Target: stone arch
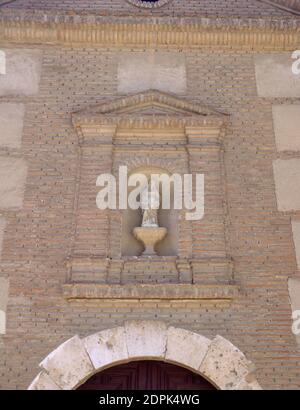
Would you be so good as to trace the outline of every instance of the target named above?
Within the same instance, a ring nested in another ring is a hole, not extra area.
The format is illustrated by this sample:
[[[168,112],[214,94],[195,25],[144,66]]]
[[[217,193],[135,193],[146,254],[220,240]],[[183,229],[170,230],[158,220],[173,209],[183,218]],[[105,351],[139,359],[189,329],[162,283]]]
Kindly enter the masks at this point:
[[[212,340],[191,331],[167,325],[160,321],[127,321],[124,325],[98,332],[82,339],[76,335],[62,344],[52,352],[40,363],[41,371],[31,384],[28,390],[72,390],[78,387],[96,373],[113,366],[137,360],[157,360],[172,363],[188,369],[202,376],[220,390],[261,390],[254,374],[254,366],[239,349],[221,336],[217,336]]]
[[[129,3],[135,6],[143,8],[157,8],[161,7],[169,2],[171,0],[158,0],[150,2],[149,0],[127,0]]]

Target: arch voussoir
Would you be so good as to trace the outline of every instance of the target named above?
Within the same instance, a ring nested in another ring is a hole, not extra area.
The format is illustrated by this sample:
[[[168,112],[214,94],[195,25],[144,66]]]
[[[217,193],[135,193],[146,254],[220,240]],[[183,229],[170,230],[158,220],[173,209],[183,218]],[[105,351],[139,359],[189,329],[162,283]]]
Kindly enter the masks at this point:
[[[168,330],[167,342],[167,346],[165,358],[168,361],[181,364],[190,368],[194,370],[194,371],[198,371],[201,364],[208,350],[211,341],[207,338],[193,332],[183,329],[173,327],[169,327]]]
[[[28,389],[29,390],[62,390],[51,378],[45,371],[41,371],[36,377],[30,385]]]
[[[68,390],[72,389],[77,385],[94,373],[95,369],[92,364],[86,350],[82,340],[77,335],[62,344],[45,358],[40,364],[40,366],[61,389]]]
[[[234,389],[249,375],[253,372],[254,368],[253,364],[249,361],[241,351],[230,342],[221,336],[216,336],[210,344],[206,355],[199,369],[200,373],[211,381],[222,390],[227,390]]]
[[[157,360],[165,360],[165,355],[167,340],[167,326],[164,322],[158,321],[143,321],[129,321],[125,322],[125,329],[128,354],[130,358],[154,358]]]

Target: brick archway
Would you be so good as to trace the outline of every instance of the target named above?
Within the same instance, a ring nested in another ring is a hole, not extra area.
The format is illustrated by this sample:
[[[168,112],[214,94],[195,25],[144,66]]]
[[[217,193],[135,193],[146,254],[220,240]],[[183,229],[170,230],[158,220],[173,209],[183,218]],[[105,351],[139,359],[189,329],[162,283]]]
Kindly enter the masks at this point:
[[[115,365],[140,360],[156,360],[176,364],[191,370],[205,378],[217,388],[221,390],[261,390],[254,374],[254,366],[239,349],[221,336],[217,336],[212,340],[193,332],[184,329],[168,326],[164,322],[156,321],[128,321],[122,326],[102,331],[82,339],[75,336],[65,342],[47,356],[40,364],[42,370],[30,385],[28,390],[72,390],[78,387],[96,373]]]

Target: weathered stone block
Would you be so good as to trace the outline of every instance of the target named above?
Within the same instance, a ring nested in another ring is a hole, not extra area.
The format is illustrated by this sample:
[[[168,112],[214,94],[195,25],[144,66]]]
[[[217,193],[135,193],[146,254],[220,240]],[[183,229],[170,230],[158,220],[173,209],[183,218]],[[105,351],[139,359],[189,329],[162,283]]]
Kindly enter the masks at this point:
[[[208,339],[202,336],[187,330],[170,327],[167,334],[167,346],[165,358],[170,361],[175,362],[181,365],[185,365],[193,369],[198,370],[206,354],[211,341]]]
[[[292,159],[286,160],[278,159],[273,162],[273,166],[277,201],[278,211],[287,211],[296,210],[300,209],[300,159]]]
[[[117,362],[121,362],[128,359],[128,355],[126,342],[125,331],[124,327],[119,327],[111,329],[105,330],[90,336],[86,337],[83,342],[88,353],[92,363],[96,370],[97,370],[106,365],[111,364]]]
[[[130,358],[136,357],[147,358],[151,357],[155,358],[159,358],[163,359],[165,355],[167,336],[167,327],[164,322],[156,321],[129,321],[125,323],[125,328],[128,354]]]
[[[0,261],[1,259],[2,249],[3,243],[4,233],[6,225],[6,221],[5,218],[0,216]]]
[[[247,375],[253,371],[253,365],[249,362],[241,351],[221,336],[217,336],[211,343],[208,349],[208,351],[199,369],[201,373],[222,390],[234,389],[245,377]]]
[[[118,65],[118,93],[125,93],[139,92],[150,89],[153,89],[180,94],[186,92],[186,69],[185,58],[184,54],[164,52],[148,51],[147,52],[127,53],[121,53]]]
[[[8,299],[9,282],[9,278],[0,277],[0,334],[5,334],[6,332],[6,311]]]
[[[250,381],[252,382],[245,380],[247,379],[242,379],[237,385],[236,384],[232,390],[262,390],[261,386],[259,384],[256,380]]]
[[[41,371],[33,381],[29,387],[28,390],[61,390],[61,388],[54,383],[54,382],[48,374],[43,371]]]
[[[288,283],[289,292],[291,301],[292,309],[293,311],[298,310],[300,311],[300,278],[294,277],[296,278],[289,278]]]
[[[23,198],[25,185],[27,174],[27,166],[25,160],[21,158],[5,157],[0,157],[0,208],[6,209],[15,208],[21,208],[23,204]]]
[[[277,150],[280,151],[300,151],[300,105],[277,105],[272,107],[273,115],[273,119]]]
[[[41,71],[41,54],[38,50],[8,49],[4,50],[6,57],[6,74],[0,76],[0,96],[9,95],[33,95],[38,93]]]
[[[24,104],[4,103],[0,103],[0,126],[1,130],[0,135],[0,146],[12,148],[18,148],[21,146],[22,134],[23,130],[24,110]]]
[[[89,357],[79,336],[75,336],[65,342],[52,352],[42,361],[40,365],[49,375],[54,382],[60,387],[65,390],[72,389],[83,380],[89,377],[95,370],[92,365]]]
[[[279,54],[267,54],[255,56],[255,68],[257,87],[258,95],[261,97],[300,97],[300,76],[292,73],[292,65],[294,61],[291,57],[293,53],[281,53]]]

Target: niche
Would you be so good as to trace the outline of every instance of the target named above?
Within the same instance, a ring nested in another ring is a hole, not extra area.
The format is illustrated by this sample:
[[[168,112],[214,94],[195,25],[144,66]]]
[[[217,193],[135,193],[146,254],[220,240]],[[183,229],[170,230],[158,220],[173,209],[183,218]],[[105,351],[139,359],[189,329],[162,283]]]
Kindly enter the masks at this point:
[[[170,209],[162,209],[162,205],[161,202],[157,213],[158,225],[167,229],[167,234],[155,247],[155,249],[157,256],[177,256],[178,240],[178,216],[180,211],[174,209],[174,187],[172,182],[170,188]],[[141,207],[136,210],[128,208],[122,211],[122,232],[121,251],[123,256],[133,257],[136,256],[138,257],[142,255],[144,248],[143,243],[136,239],[133,233],[134,228],[142,226],[143,213]],[[151,174],[166,174],[170,176],[170,173],[165,169],[157,167],[141,167],[132,171],[129,176],[136,174],[143,174],[149,182],[151,178]],[[159,187],[160,198],[162,198],[162,183],[160,182]],[[130,186],[128,189],[128,196],[134,188]]]

